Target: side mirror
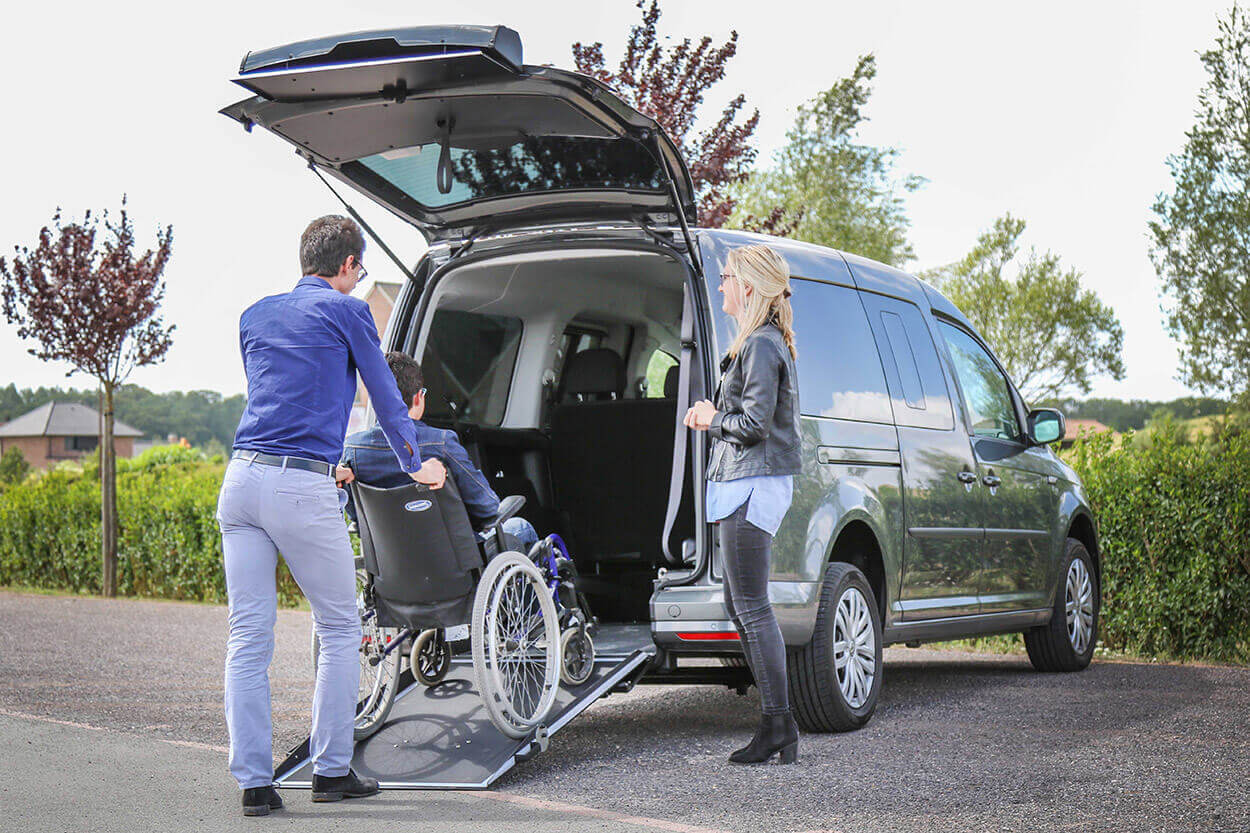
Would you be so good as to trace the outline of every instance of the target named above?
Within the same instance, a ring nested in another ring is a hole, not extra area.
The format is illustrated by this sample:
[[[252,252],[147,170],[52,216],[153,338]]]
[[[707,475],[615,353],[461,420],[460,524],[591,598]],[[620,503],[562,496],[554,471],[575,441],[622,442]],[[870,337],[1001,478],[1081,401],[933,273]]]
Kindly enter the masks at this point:
[[[1027,432],[1030,442],[1035,445],[1043,445],[1055,442],[1063,439],[1066,433],[1066,420],[1062,413],[1056,409],[1040,408],[1029,412],[1027,419]]]

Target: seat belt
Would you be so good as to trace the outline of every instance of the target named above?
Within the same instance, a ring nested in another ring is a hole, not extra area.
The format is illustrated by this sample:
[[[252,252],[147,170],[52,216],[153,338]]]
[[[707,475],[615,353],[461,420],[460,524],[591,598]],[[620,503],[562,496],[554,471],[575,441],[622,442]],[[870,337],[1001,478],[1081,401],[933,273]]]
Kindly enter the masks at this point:
[[[693,309],[690,287],[688,281],[683,288],[683,307],[681,323],[681,342],[673,454],[668,501],[663,531],[662,550],[667,561],[674,566],[684,566],[684,553],[674,556],[670,551],[669,542],[683,493],[688,441],[688,429],[682,422],[689,407],[691,370],[694,344],[693,337]]]

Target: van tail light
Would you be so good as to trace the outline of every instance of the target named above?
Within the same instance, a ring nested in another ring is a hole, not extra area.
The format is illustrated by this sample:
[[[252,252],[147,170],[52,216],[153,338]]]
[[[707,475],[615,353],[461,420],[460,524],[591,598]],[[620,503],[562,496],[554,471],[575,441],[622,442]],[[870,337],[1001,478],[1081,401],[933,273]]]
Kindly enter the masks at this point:
[[[679,639],[687,641],[739,641],[741,636],[735,631],[719,631],[715,632],[678,632],[677,635]]]

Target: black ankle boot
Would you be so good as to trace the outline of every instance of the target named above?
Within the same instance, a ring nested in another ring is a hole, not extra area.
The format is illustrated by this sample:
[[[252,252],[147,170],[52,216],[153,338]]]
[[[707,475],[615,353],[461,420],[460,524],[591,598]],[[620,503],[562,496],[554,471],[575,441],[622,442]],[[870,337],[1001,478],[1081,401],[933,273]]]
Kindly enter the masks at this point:
[[[791,714],[787,712],[779,715],[762,714],[761,724],[751,742],[745,747],[734,752],[728,760],[733,763],[761,763],[767,761],[775,754],[780,753],[781,763],[786,764],[794,763],[797,759],[798,726]]]
[[[243,789],[242,804],[244,816],[266,816],[273,810],[281,809],[283,805],[282,800],[272,785],[262,787]]]
[[[330,802],[337,801],[347,798],[354,798],[370,796],[379,792],[379,785],[377,780],[372,778],[361,778],[350,770],[345,776],[330,777],[313,774],[312,796],[313,802]]]

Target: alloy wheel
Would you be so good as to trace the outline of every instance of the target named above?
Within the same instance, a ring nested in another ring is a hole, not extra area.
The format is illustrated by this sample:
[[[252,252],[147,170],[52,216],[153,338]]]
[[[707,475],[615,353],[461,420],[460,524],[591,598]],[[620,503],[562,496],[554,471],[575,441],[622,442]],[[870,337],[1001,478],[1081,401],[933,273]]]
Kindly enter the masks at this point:
[[[1083,655],[1088,648],[1092,636],[1094,611],[1093,584],[1087,566],[1081,558],[1074,558],[1068,570],[1065,588],[1065,606],[1068,637],[1074,651],[1079,655]]]
[[[847,588],[840,597],[835,613],[833,650],[836,676],[843,697],[851,708],[861,708],[870,698],[876,673],[876,646],[871,611],[865,598],[858,588],[853,586]]]

